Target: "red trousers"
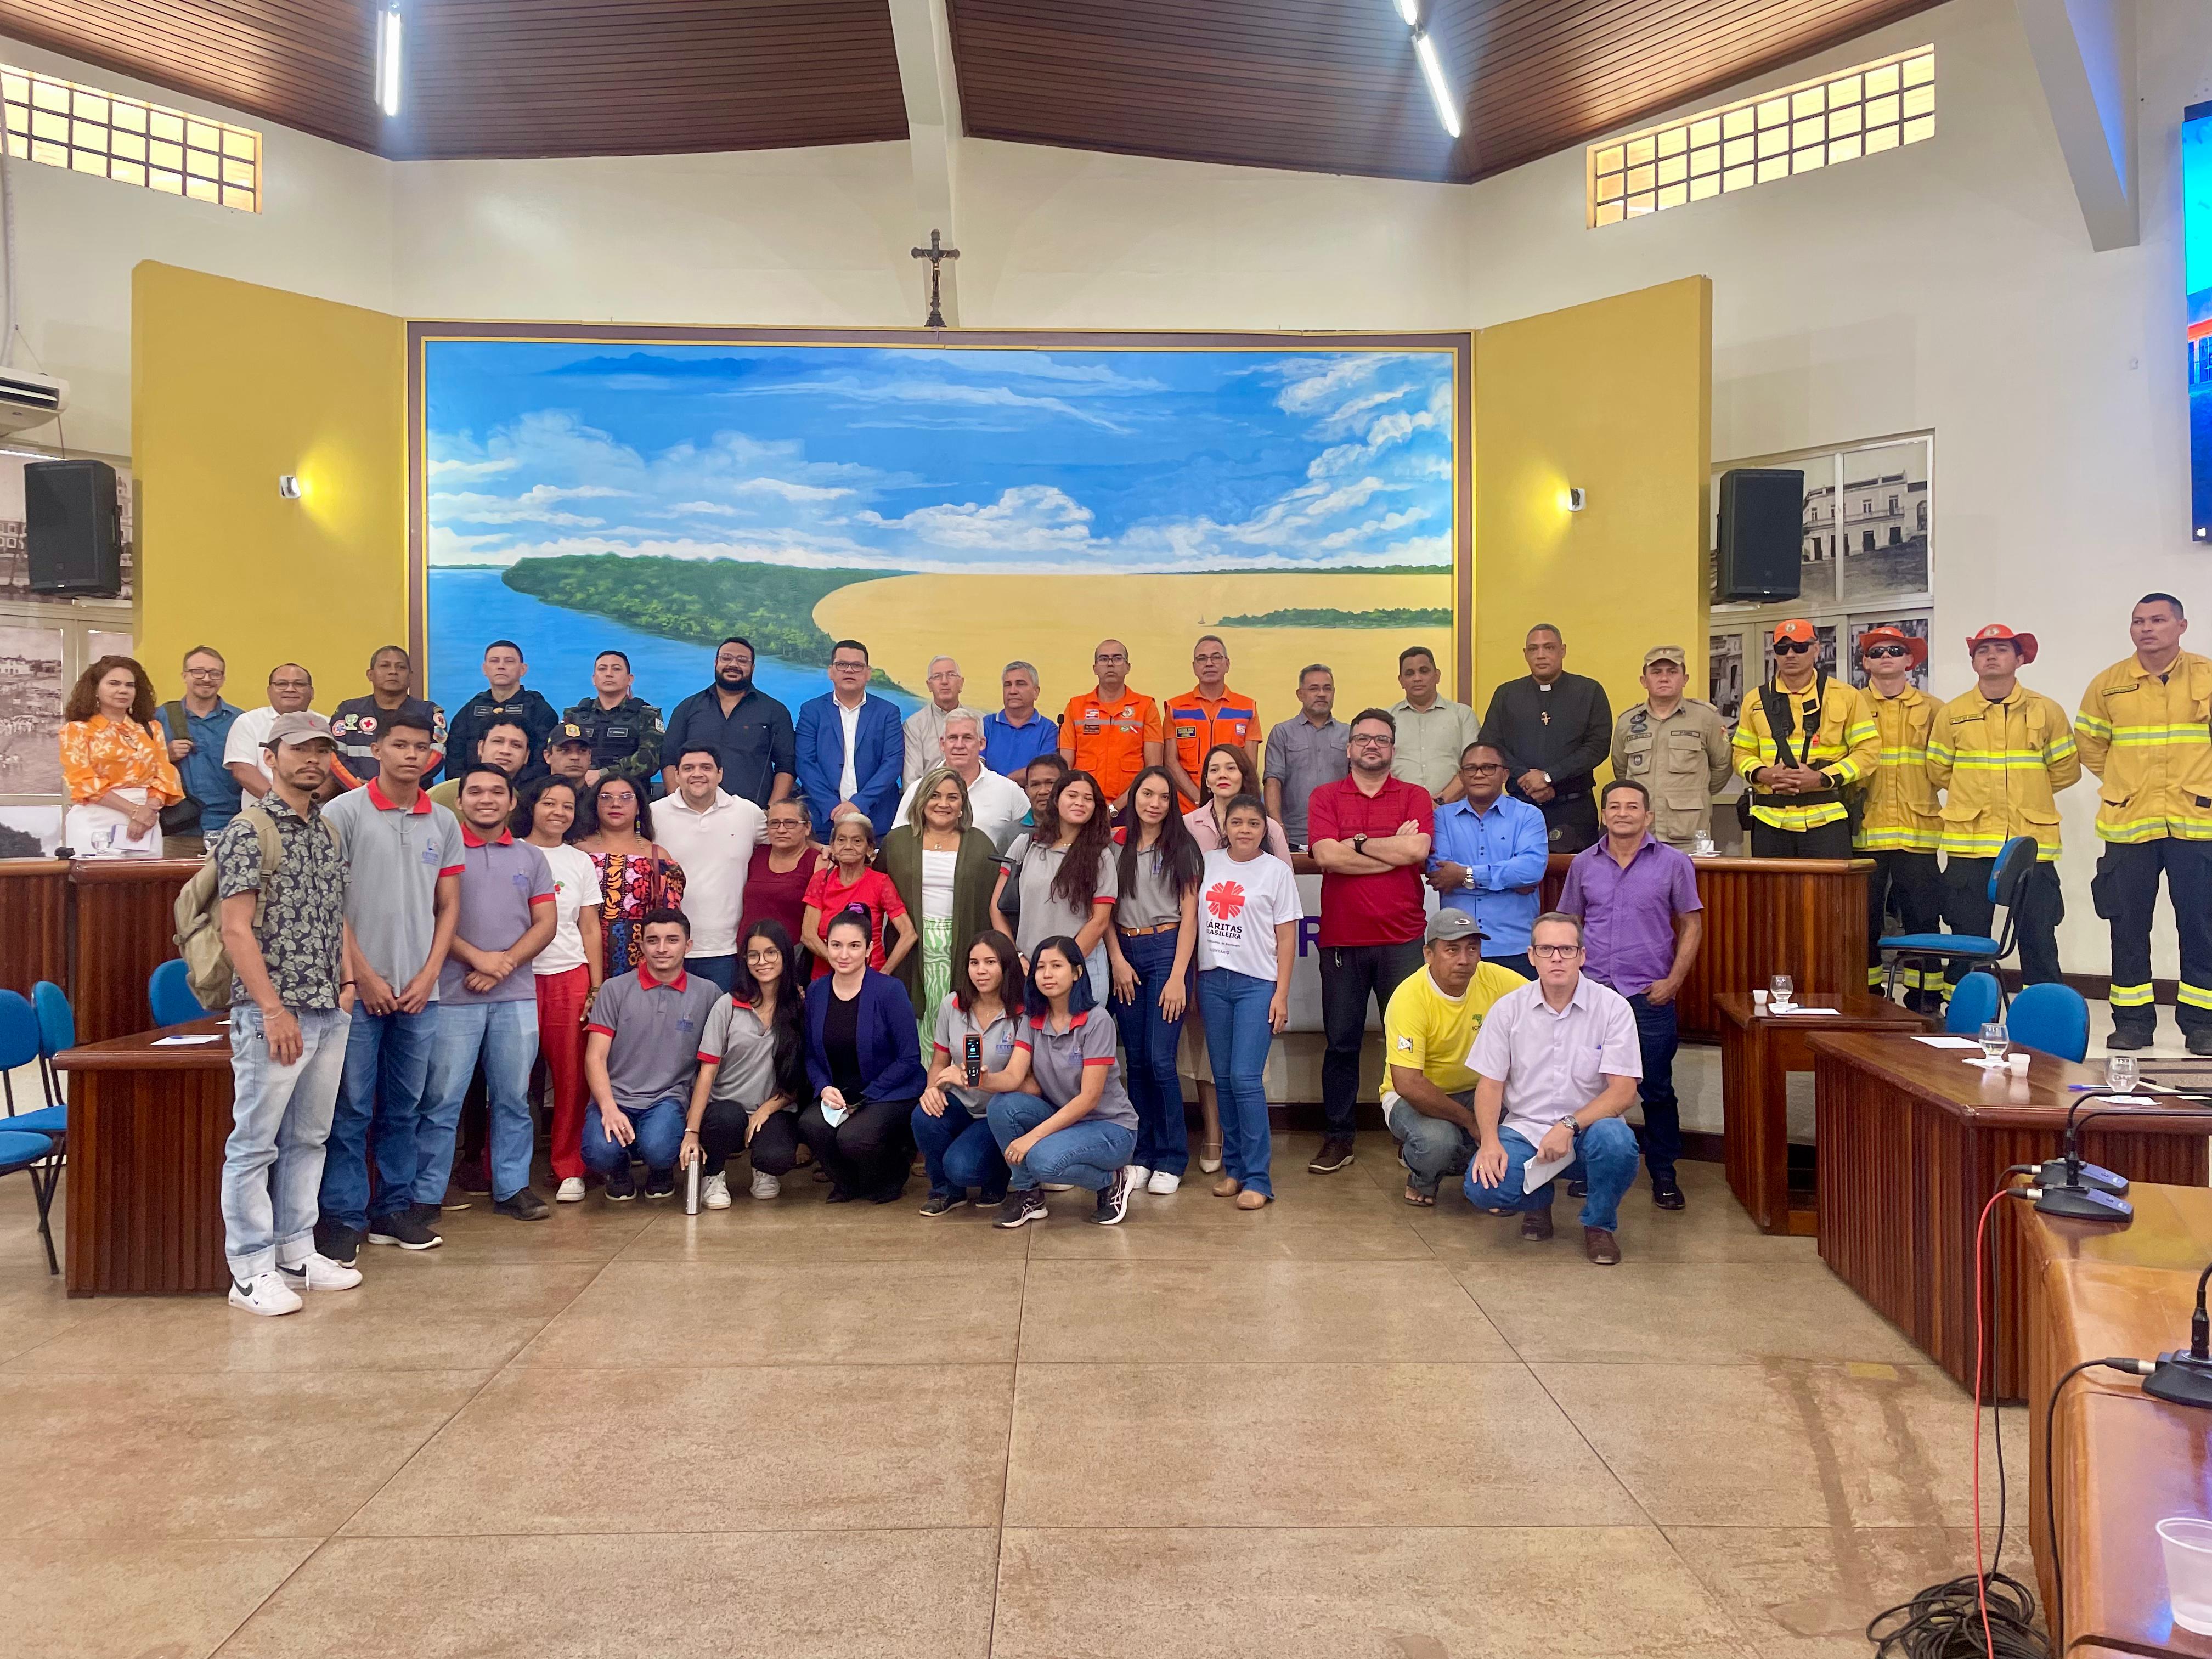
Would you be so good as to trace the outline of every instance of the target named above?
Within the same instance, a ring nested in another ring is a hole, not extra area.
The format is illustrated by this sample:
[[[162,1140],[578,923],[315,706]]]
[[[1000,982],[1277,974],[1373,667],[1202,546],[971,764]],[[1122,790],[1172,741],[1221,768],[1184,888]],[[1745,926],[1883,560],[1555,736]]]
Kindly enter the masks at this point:
[[[556,1181],[585,1176],[580,1144],[587,1093],[584,1076],[585,1034],[582,1023],[589,983],[589,969],[582,966],[536,978],[539,1050],[547,1067],[553,1100],[550,1128],[550,1164]]]

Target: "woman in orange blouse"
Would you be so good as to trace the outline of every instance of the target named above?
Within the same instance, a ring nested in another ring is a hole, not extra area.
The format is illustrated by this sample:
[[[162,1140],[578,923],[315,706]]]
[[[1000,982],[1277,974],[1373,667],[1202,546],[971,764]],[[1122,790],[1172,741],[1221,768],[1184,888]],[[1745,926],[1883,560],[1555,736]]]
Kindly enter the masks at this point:
[[[161,810],[184,799],[183,787],[155,722],[155,705],[150,678],[135,659],[112,654],[96,660],[76,682],[67,703],[59,741],[61,766],[70,804],[64,820],[63,841],[82,856],[132,854],[159,857],[162,850]]]

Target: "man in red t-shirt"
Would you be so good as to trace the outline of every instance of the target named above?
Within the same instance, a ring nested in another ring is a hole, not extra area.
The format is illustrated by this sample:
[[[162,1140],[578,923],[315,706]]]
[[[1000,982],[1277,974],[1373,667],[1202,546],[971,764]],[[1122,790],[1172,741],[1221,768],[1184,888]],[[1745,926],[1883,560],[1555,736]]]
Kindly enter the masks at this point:
[[[1421,968],[1425,904],[1423,873],[1431,847],[1435,804],[1425,788],[1391,776],[1396,726],[1389,712],[1370,707],[1351,722],[1346,778],[1314,789],[1309,804],[1310,854],[1323,872],[1318,939],[1326,1048],[1322,1072],[1327,1128],[1321,1149],[1308,1167],[1314,1173],[1334,1172],[1352,1162],[1356,1098],[1369,1000],[1382,1011],[1400,982]]]

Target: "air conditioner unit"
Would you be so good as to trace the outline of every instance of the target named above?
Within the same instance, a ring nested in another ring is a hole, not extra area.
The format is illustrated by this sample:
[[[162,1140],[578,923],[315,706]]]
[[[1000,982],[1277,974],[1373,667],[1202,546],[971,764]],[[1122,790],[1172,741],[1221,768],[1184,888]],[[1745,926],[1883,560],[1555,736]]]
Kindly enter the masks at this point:
[[[64,413],[67,404],[68,382],[62,379],[0,368],[0,434],[10,434],[46,424]]]

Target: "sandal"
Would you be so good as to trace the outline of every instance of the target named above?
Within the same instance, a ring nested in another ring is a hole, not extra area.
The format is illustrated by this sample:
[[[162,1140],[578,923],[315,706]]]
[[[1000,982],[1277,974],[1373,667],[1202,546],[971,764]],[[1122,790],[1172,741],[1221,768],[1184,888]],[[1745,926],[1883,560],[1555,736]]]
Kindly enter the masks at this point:
[[[1273,1200],[1271,1195],[1248,1188],[1239,1193],[1235,1200],[1237,1207],[1242,1210],[1253,1211],[1261,1209]]]
[[[1235,1177],[1224,1175],[1212,1188],[1212,1195],[1218,1197],[1235,1197],[1243,1190],[1242,1182]]]
[[[1405,1202],[1418,1207],[1434,1207],[1437,1200],[1433,1195],[1421,1194],[1409,1185],[1404,1190],[1403,1195]]]

